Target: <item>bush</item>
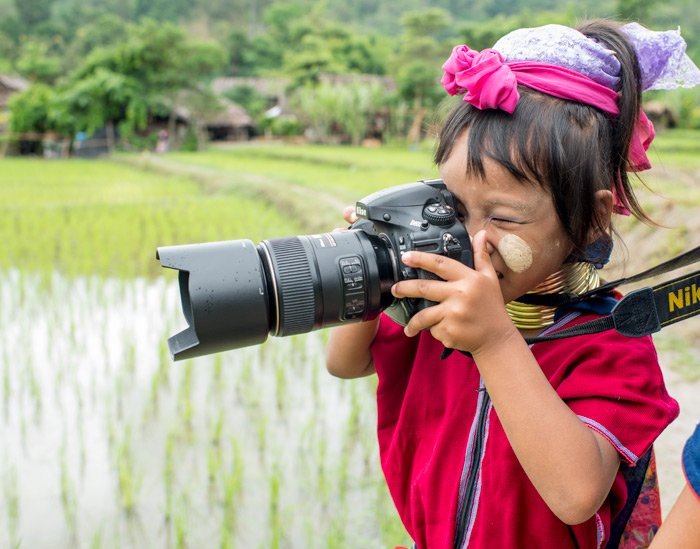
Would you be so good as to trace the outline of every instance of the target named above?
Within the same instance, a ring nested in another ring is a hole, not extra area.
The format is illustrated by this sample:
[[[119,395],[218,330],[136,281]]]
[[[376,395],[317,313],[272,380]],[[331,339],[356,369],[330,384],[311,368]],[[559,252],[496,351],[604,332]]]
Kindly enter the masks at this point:
[[[301,135],[304,131],[304,127],[295,117],[289,116],[281,116],[271,120],[270,126],[270,131],[273,136],[288,137]]]
[[[199,142],[195,128],[189,127],[187,131],[181,146],[180,147],[180,151],[193,152],[199,150]]]

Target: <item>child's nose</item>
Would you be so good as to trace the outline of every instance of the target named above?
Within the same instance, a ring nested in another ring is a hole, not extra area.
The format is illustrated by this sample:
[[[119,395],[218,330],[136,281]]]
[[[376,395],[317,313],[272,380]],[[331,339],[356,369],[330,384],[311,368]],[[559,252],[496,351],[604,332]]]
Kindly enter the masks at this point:
[[[480,230],[485,230],[487,234],[487,252],[491,255],[497,246],[493,243],[498,241],[494,239],[494,235],[490,234],[488,223],[482,219],[477,219],[471,216],[466,224],[467,231],[472,239]]]
[[[482,223],[480,227],[474,224],[469,224],[467,229],[470,239],[473,239],[474,237],[479,231],[484,230],[486,233],[486,250],[489,255],[492,255],[497,248],[494,240],[495,236],[489,233],[488,227],[484,227]]]

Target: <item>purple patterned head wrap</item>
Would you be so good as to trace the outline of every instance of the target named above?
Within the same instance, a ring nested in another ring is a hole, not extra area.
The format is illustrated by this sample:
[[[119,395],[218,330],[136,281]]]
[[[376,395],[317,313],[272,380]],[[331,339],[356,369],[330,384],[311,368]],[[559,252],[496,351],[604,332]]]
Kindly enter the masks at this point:
[[[536,61],[570,69],[614,90],[619,88],[620,64],[614,52],[572,28],[560,25],[552,24],[539,27],[519,29],[508,34],[497,41],[493,48],[500,53],[506,62],[523,61]],[[636,23],[630,23],[621,28],[634,47],[641,70],[642,90],[663,89],[674,89],[680,87],[692,87],[700,84],[700,71],[686,54],[686,44],[679,31],[652,31]]]

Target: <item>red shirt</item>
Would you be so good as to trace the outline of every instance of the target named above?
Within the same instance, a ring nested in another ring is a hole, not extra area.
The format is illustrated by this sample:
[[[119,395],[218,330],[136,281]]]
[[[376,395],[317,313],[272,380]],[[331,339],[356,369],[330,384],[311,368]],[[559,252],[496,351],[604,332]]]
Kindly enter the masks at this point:
[[[459,515],[466,533],[460,546],[483,548],[548,547],[602,547],[608,539],[611,521],[626,501],[627,487],[619,471],[610,494],[598,513],[582,525],[570,526],[560,521],[549,509],[520,466],[480,380],[475,362],[457,351],[441,361],[442,344],[425,331],[414,338],[406,338],[401,327],[382,314],[379,331],[371,350],[378,375],[378,438],[382,466],[388,487],[403,523],[419,549],[453,548]],[[610,331],[532,345],[532,352],[557,393],[585,423],[608,438],[621,455],[623,464],[634,464],[678,413],[678,404],[667,393],[651,337],[632,339]],[[593,316],[567,315],[555,328],[590,320]]]

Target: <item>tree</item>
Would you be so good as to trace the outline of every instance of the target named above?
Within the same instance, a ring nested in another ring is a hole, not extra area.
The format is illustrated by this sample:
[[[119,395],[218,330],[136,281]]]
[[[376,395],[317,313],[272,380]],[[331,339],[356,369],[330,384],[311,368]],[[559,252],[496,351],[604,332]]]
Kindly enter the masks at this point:
[[[81,64],[55,91],[50,101],[46,98],[47,88],[32,86],[27,92],[26,101],[19,100],[11,105],[12,117],[26,131],[42,132],[51,130],[69,134],[79,131],[91,132],[105,126],[109,131],[118,125],[123,135],[145,128],[150,117],[156,114],[174,117],[174,112],[182,92],[201,93],[201,84],[216,73],[223,66],[225,57],[223,50],[214,44],[188,39],[183,30],[171,24],[160,24],[148,19],[141,24],[128,26],[125,42],[95,49]],[[33,118],[25,112],[28,99],[40,107]]]
[[[652,10],[658,2],[655,0],[617,0],[616,5],[616,9],[618,17],[624,20],[636,21],[643,22],[647,21]]]
[[[48,83],[53,83],[63,70],[61,59],[51,51],[51,47],[45,40],[39,39],[27,39],[21,44],[19,56],[16,62],[16,66],[21,75],[32,81]]]
[[[14,5],[20,22],[24,28],[25,32],[30,32],[41,24],[48,21],[51,15],[51,8],[56,0],[14,0]]]
[[[188,39],[183,30],[171,24],[162,24],[147,20],[139,25],[128,27],[126,42],[120,44],[98,49],[90,55],[74,74],[64,96],[73,99],[73,104],[79,106],[85,97],[90,98],[103,108],[86,111],[77,111],[78,118],[89,121],[88,127],[94,128],[100,112],[104,112],[103,123],[118,122],[123,130],[128,132],[145,128],[149,115],[166,113],[173,117],[179,95],[186,90],[198,90],[201,82],[213,76],[224,65],[225,54],[218,45]]]
[[[429,109],[434,107],[444,95],[439,85],[441,73],[440,68],[449,53],[449,46],[444,45],[445,37],[449,36],[449,14],[444,10],[436,8],[406,13],[402,18],[403,33],[400,38],[400,47],[394,63],[394,73],[401,96],[412,105],[414,117],[408,140],[415,141],[420,138],[424,119]]]
[[[75,35],[65,51],[65,57],[70,66],[79,66],[87,56],[96,49],[111,46],[125,42],[128,38],[128,24],[121,17],[111,14],[100,14],[92,21],[81,26],[75,31]]]
[[[10,121],[10,129],[17,134],[35,132],[42,133],[52,128],[51,110],[55,99],[55,92],[46,84],[36,83],[25,90],[11,97],[8,104],[12,114]]]

